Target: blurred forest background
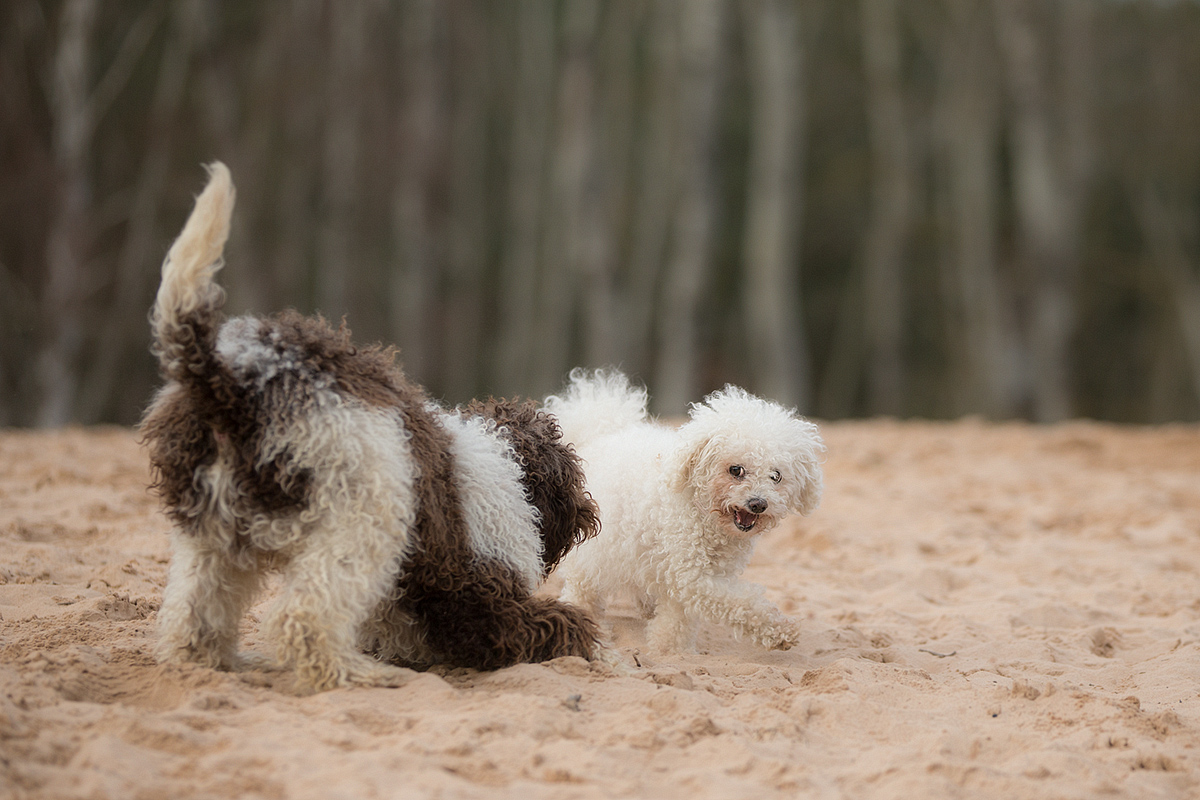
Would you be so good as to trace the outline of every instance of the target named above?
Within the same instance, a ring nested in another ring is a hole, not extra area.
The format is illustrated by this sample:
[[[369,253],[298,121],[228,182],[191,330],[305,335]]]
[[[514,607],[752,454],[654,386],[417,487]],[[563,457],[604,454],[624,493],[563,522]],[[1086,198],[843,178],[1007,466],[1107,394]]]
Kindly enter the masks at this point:
[[[1137,422],[1200,419],[1200,4],[1186,0],[302,0],[3,0],[0,16],[0,426],[136,421],[157,383],[146,321],[162,258],[206,178],[200,164],[219,158],[231,167],[240,195],[224,274],[231,312],[299,309],[347,319],[358,340],[399,343],[406,370],[449,404],[487,393],[538,397],[557,388],[571,366],[618,364],[649,386],[659,412],[671,414],[728,381],[826,418],[882,414],[941,418],[969,414],[1051,421],[1073,416]]]

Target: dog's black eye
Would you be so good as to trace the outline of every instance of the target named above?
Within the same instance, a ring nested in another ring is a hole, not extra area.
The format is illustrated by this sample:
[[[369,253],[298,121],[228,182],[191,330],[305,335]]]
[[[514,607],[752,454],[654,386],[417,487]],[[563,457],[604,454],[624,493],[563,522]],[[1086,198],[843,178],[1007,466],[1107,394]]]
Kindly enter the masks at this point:
[[[729,474],[736,478],[742,478],[745,474],[745,470],[742,466],[738,465],[733,465],[728,469]]]
[[[777,470],[772,470],[770,474],[771,480],[775,483],[779,483],[781,480],[781,473]]]

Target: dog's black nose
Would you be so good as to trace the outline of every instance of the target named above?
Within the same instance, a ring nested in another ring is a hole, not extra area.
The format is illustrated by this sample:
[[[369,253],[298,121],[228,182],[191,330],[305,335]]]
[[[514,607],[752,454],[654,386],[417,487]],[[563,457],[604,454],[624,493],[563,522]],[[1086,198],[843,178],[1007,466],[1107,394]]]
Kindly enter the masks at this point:
[[[748,501],[746,506],[748,510],[755,514],[761,514],[766,511],[768,504],[764,499],[756,497]]]

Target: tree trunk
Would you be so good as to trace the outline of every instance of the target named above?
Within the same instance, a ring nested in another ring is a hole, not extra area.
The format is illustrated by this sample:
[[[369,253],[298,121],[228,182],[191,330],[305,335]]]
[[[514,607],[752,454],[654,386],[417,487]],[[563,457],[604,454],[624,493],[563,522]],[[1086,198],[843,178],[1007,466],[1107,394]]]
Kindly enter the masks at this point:
[[[316,276],[318,309],[336,324],[349,311],[351,302],[350,290],[356,273],[352,248],[356,238],[355,229],[359,158],[361,99],[370,6],[366,3],[331,3],[326,9],[329,22],[329,66],[325,89],[326,109],[322,161],[322,183],[323,215],[318,242],[319,262]]]
[[[417,0],[407,5],[403,19],[402,52],[399,61],[405,93],[400,110],[398,149],[398,174],[392,198],[392,231],[399,262],[391,274],[390,289],[391,330],[401,346],[405,368],[419,381],[432,367],[432,342],[429,333],[434,321],[431,312],[436,297],[438,264],[435,211],[432,207],[433,186],[440,158],[438,133],[445,123],[440,101],[445,91],[445,67],[439,42],[446,22],[436,0]]]
[[[1137,211],[1150,256],[1160,274],[1183,342],[1185,359],[1189,367],[1189,378],[1195,398],[1200,401],[1200,279],[1189,261],[1177,221],[1177,212],[1163,200],[1148,180],[1142,188],[1133,190],[1139,195]],[[1195,218],[1194,206],[1190,214]]]
[[[651,4],[649,12],[648,99],[643,103],[644,119],[637,134],[637,144],[634,149],[634,191],[628,263],[619,328],[618,351],[624,355],[626,369],[634,375],[648,373],[655,359],[654,322],[669,240],[672,211],[676,201],[675,149],[680,121],[676,108],[680,82],[679,37],[676,5],[665,2]]]
[[[40,348],[36,364],[41,398],[35,422],[44,428],[65,425],[73,418],[78,392],[79,357],[84,340],[84,295],[89,289],[84,250],[91,186],[87,159],[94,125],[89,98],[93,30],[97,7],[95,0],[68,0],[63,7],[51,81],[50,108],[52,131],[52,153],[61,187],[60,205],[49,232],[46,253],[47,277],[42,300],[43,318],[48,324],[47,339]]]
[[[900,23],[897,0],[862,0],[862,38],[867,94],[867,120],[872,166],[867,229],[864,245],[864,280],[863,293],[868,409],[872,414],[902,414],[905,393],[903,347],[905,312],[905,285],[901,275],[911,217],[912,177],[902,84]]]
[[[631,195],[629,189],[635,120],[637,116],[635,86],[638,70],[636,62],[637,37],[644,14],[644,6],[632,3],[602,5],[602,24],[597,37],[595,63],[597,89],[596,126],[596,157],[592,175],[595,212],[591,235],[596,236],[594,269],[582,276],[581,299],[584,363],[592,365],[614,364],[621,358],[628,297],[627,285],[622,282],[618,267],[621,260],[620,247]]]
[[[192,0],[171,7],[170,33],[160,64],[148,122],[148,139],[128,215],[128,229],[117,259],[114,294],[107,317],[102,320],[98,346],[90,368],[84,371],[86,386],[79,415],[84,422],[93,423],[107,417],[123,372],[122,366],[135,342],[144,344],[148,333],[142,317],[152,298],[158,275],[155,250],[158,210],[167,182],[173,138],[174,120],[182,104],[188,69],[196,40],[199,3]]]
[[[698,306],[711,258],[710,248],[715,202],[713,153],[717,86],[719,72],[721,19],[724,8],[723,0],[689,0],[675,5],[679,28],[680,79],[675,163],[679,178],[678,200],[673,212],[671,252],[666,265],[656,368],[657,408],[664,413],[678,414],[695,398],[699,388],[698,319]]]
[[[997,136],[998,132],[997,71],[980,1],[952,4],[953,21],[943,49],[940,71],[941,88],[937,123],[944,155],[940,204],[948,235],[942,266],[948,314],[947,337],[955,353],[956,369],[952,384],[956,388],[956,413],[981,413],[997,419],[1015,414],[1018,378],[1014,355],[1014,329],[997,271],[998,213]]]
[[[287,303],[301,307],[320,306],[311,276],[312,265],[319,255],[322,176],[318,170],[324,138],[320,123],[327,107],[326,90],[328,59],[313,59],[312,52],[323,51],[326,37],[321,5],[309,3],[271,4],[271,35],[259,46],[260,58],[269,59],[271,49],[279,53],[277,64],[265,70],[282,72],[264,86],[268,92],[279,78],[279,90],[287,98],[277,104],[269,97],[255,98],[253,114],[261,107],[269,114],[278,107],[280,133],[287,144],[282,158],[278,158],[280,173],[277,196],[279,231],[271,251],[263,260],[268,265],[269,285]],[[248,159],[269,163],[271,156],[261,148],[271,145],[252,136],[245,145]]]
[[[490,21],[487,10],[465,6],[454,8],[453,45],[457,52],[455,67],[460,71],[454,78],[453,103],[449,123],[449,217],[446,265],[441,325],[440,386],[445,398],[452,402],[465,402],[480,388],[478,380],[483,360],[480,351],[483,340],[483,290],[482,279],[487,261],[489,213],[487,191],[487,116],[489,112],[491,67],[487,31]]]
[[[539,295],[536,372],[531,389],[538,395],[557,387],[567,371],[576,303],[604,305],[607,288],[601,285],[608,261],[602,224],[603,210],[598,185],[596,126],[596,77],[595,50],[600,8],[595,0],[569,0],[565,5],[556,111],[556,139],[551,158],[550,195],[543,248],[544,260]],[[580,289],[586,286],[592,296],[582,296]]]
[[[529,393],[534,374],[535,316],[543,255],[540,251],[540,222],[543,210],[551,126],[550,122],[556,65],[555,13],[553,5],[539,0],[518,0],[516,21],[517,49],[508,184],[508,208],[506,216],[506,236],[502,258],[501,338],[498,347],[498,368],[493,380],[502,394]]]
[[[803,214],[803,158],[805,135],[805,92],[798,6],[791,0],[758,0],[747,7],[745,19],[750,68],[752,120],[747,193],[747,214],[742,255],[746,277],[742,297],[748,344],[747,355],[755,388],[760,392],[784,404],[806,411],[812,397],[809,358],[799,299],[799,232]]]
[[[1086,69],[1088,30],[1084,0],[1061,4],[1063,18],[1057,43],[1047,33],[1053,29],[1050,4],[1037,0],[1003,0],[993,3],[1012,105],[1011,130],[1018,250],[1031,274],[1033,290],[1029,348],[1032,367],[1032,406],[1034,419],[1044,422],[1060,421],[1071,414],[1069,345],[1076,321],[1075,296],[1080,259],[1083,189],[1090,160],[1085,135],[1087,115],[1087,84],[1079,77]],[[1064,62],[1064,91],[1055,93],[1050,66],[1050,52],[1056,48]]]

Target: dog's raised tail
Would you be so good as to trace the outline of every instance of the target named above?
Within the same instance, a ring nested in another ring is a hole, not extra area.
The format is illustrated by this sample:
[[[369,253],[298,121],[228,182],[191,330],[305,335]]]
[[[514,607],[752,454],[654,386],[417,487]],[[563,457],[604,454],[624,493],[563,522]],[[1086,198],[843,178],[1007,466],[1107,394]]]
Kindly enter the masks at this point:
[[[228,168],[220,161],[207,166],[210,180],[196,200],[195,206],[182,231],[171,247],[162,267],[162,279],[151,315],[154,346],[164,377],[184,380],[204,373],[215,346],[217,316],[224,301],[224,292],[214,281],[214,275],[223,265],[223,250],[229,234],[230,221],[235,201],[235,191]]]
[[[576,368],[569,375],[568,383],[561,394],[547,397],[543,408],[557,419],[566,442],[579,446],[590,440],[618,431],[648,419],[646,389],[631,384],[627,376],[615,369],[604,369],[592,371]]]

